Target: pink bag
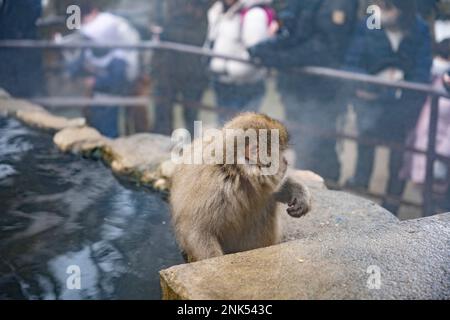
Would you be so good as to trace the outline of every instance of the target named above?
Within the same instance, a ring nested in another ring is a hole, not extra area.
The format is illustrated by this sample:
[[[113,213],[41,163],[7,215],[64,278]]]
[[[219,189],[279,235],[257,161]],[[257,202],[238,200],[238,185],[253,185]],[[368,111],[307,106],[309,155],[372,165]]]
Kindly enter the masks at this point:
[[[261,7],[266,13],[268,18],[268,26],[270,27],[275,20],[276,22],[276,12],[272,7],[268,6],[257,6],[257,7]],[[241,9],[241,14],[242,24],[246,16],[245,15],[252,9],[256,7],[253,7],[248,7],[250,8],[244,8],[242,11]]]

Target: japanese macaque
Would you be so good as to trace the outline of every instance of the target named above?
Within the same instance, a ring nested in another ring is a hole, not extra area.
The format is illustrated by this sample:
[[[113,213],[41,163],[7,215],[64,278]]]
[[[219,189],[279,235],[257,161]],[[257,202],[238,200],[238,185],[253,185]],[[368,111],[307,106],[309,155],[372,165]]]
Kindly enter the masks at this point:
[[[280,232],[277,211],[277,202],[288,204],[287,213],[293,217],[300,218],[311,210],[311,197],[307,187],[286,177],[287,163],[284,154],[288,146],[288,132],[283,124],[265,115],[253,113],[243,113],[227,123],[221,131],[223,140],[218,139],[222,145],[213,152],[206,152],[213,140],[204,138],[196,140],[189,148],[194,153],[194,144],[203,143],[202,155],[204,160],[202,164],[178,164],[173,177],[170,200],[173,224],[178,243],[188,262],[196,261],[273,245],[280,242]],[[230,150],[233,161],[211,162],[211,157],[230,160]],[[241,154],[238,150],[236,141],[245,141]],[[268,160],[260,153],[264,148],[267,152]],[[252,132],[257,132],[253,136],[255,144],[251,144]],[[223,150],[226,155],[218,154]],[[274,166],[272,171],[267,169]]]

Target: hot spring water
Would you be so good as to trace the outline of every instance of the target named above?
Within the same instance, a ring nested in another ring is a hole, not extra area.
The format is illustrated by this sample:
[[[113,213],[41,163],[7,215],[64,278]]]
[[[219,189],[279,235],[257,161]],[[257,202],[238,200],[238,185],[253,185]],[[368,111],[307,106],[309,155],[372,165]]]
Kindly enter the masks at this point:
[[[13,119],[0,117],[0,299],[160,299],[160,291],[158,270],[183,262],[170,229],[168,206],[159,194],[137,188],[117,179],[102,163],[59,152],[53,144],[51,135],[28,128]],[[73,286],[73,268],[81,271],[79,279],[80,289]]]

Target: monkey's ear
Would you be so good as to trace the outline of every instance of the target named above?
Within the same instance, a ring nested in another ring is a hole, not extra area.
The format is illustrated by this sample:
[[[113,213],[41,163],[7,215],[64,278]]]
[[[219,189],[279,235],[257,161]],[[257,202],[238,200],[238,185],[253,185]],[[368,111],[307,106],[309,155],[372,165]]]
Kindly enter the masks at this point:
[[[281,149],[284,150],[288,149],[291,138],[289,133],[286,127],[284,125],[281,131],[280,129],[280,138],[279,136],[280,142]]]

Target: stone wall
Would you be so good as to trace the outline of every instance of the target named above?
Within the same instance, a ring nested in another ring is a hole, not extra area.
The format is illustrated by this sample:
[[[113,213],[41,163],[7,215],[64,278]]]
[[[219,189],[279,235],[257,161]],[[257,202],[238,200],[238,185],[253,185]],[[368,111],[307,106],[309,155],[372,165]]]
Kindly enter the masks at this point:
[[[450,299],[450,213],[419,220],[400,222],[383,209],[367,201],[338,192],[322,191],[316,192],[316,209],[306,219],[294,221],[285,216],[288,239],[299,239],[271,247],[173,267],[160,272],[164,299],[272,300],[281,299]],[[327,207],[329,201],[333,206]]]

